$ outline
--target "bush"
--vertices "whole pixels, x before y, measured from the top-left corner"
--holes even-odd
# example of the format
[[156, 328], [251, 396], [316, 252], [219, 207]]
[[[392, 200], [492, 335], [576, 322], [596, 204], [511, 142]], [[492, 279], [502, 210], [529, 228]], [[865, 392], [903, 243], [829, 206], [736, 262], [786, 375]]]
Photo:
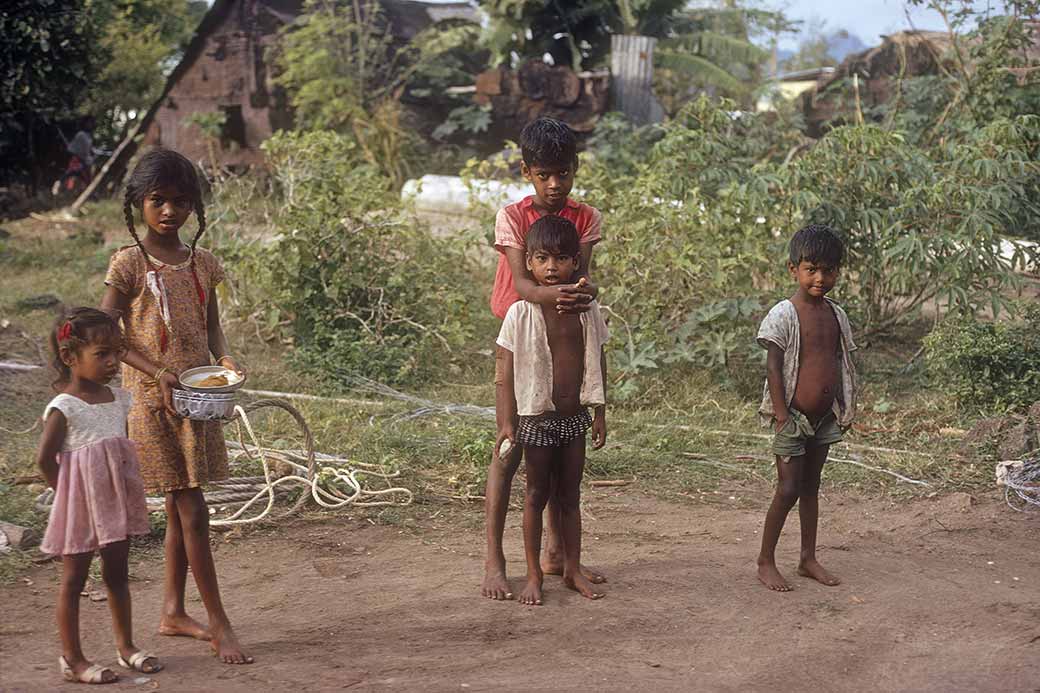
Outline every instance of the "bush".
[[1033, 305], [1028, 308], [1021, 319], [1013, 321], [982, 322], [974, 318], [960, 318], [948, 320], [936, 328], [925, 340], [929, 371], [940, 386], [954, 395], [960, 407], [973, 411], [984, 412], [1023, 409], [1040, 399], [1040, 306]]
[[266, 321], [275, 325], [284, 318], [291, 321], [297, 364], [343, 382], [358, 374], [384, 382], [397, 383], [425, 378], [451, 362], [458, 363], [472, 348], [480, 312], [486, 312], [482, 295], [478, 301], [473, 262], [465, 256], [465, 239], [437, 239], [403, 210], [396, 194], [389, 191], [387, 176], [366, 161], [365, 155], [348, 135], [316, 131], [304, 133], [280, 133], [263, 144], [283, 206], [274, 219], [281, 236], [264, 253], [269, 264], [271, 289], [264, 307], [278, 313]]
[[663, 362], [686, 362], [739, 376], [762, 357], [753, 341], [755, 325], [763, 310], [792, 289], [785, 271], [787, 238], [809, 222], [829, 223], [845, 235], [849, 253], [835, 298], [847, 305], [858, 334], [891, 333], [917, 320], [921, 306], [932, 301], [942, 309], [970, 314], [987, 307], [999, 314], [1021, 281], [1015, 271], [1035, 262], [1036, 250], [1013, 242], [1014, 254], [1005, 255], [1008, 239], [1023, 208], [1035, 209], [1026, 180], [1039, 171], [1032, 154], [1040, 140], [1040, 119], [1032, 116], [999, 119], [953, 143], [927, 148], [912, 145], [903, 134], [870, 124], [838, 127], [797, 157], [805, 144], [784, 126], [774, 131], [779, 116], [735, 113], [733, 104], [701, 98], [686, 106], [673, 120], [647, 130], [631, 131], [612, 119], [579, 170], [578, 183], [589, 202], [604, 211], [605, 242], [595, 250], [593, 273], [604, 290], [602, 301], [625, 326], [612, 357], [623, 374], [656, 368]]

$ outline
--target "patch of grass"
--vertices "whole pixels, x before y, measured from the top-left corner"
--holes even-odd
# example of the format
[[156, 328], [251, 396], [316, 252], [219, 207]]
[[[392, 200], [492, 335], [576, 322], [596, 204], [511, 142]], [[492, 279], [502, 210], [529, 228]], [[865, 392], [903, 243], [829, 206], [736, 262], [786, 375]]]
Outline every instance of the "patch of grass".
[[[248, 388], [348, 397], [356, 403], [293, 400], [314, 434], [317, 449], [401, 473], [396, 479], [361, 478], [368, 488], [402, 485], [415, 492], [415, 505], [410, 509], [360, 508], [357, 514], [378, 523], [408, 524], [418, 518], [447, 518], [466, 526], [480, 525], [482, 494], [495, 437], [494, 421], [471, 417], [437, 415], [393, 418], [410, 410], [408, 404], [341, 389], [285, 366], [290, 345], [264, 338], [249, 318], [227, 319], [225, 327], [233, 352], [249, 370]], [[757, 424], [757, 398], [737, 395], [709, 371], [671, 369], [640, 378], [634, 395], [608, 409], [608, 444], [604, 450], [589, 452], [586, 473], [588, 480], [633, 480], [630, 489], [687, 502], [724, 502], [729, 497], [769, 496], [775, 477], [766, 430]], [[920, 365], [904, 368], [919, 345], [920, 334], [866, 344], [858, 355], [862, 386], [859, 416], [846, 444], [833, 447], [832, 458], [851, 459], [929, 482], [931, 487], [910, 486], [883, 474], [840, 462], [829, 463], [824, 476], [826, 489], [902, 498], [938, 491], [975, 489], [992, 485], [992, 468], [988, 461], [957, 456], [961, 440], [956, 431], [972, 424], [947, 395], [931, 386]], [[54, 317], [51, 309], [19, 309], [19, 299], [52, 292], [68, 304], [97, 304], [110, 251], [93, 231], [67, 238], [19, 233], [4, 242], [0, 254], [0, 316], [14, 323], [0, 334], [0, 356], [34, 360]], [[47, 520], [31, 506], [42, 485], [11, 484], [14, 479], [35, 474], [35, 450], [38, 431], [23, 435], [0, 434], [0, 518], [42, 530]], [[435, 401], [493, 406], [491, 333], [486, 345], [474, 345], [472, 356], [462, 365], [413, 393]], [[0, 422], [8, 429], [29, 428], [51, 396], [49, 372], [44, 370], [0, 377]], [[275, 447], [301, 447], [295, 426], [283, 413], [253, 415], [265, 443]], [[0, 559], [0, 581], [23, 573], [29, 563], [28, 553], [14, 552]], [[140, 546], [152, 551], [163, 530], [162, 514], [153, 516], [153, 538]], [[85, 229], [112, 224], [115, 210], [102, 207], [100, 221], [85, 221]], [[243, 529], [234, 532], [279, 531], [274, 526]], [[861, 446], [914, 451], [909, 453], [869, 449]], [[239, 473], [260, 473], [255, 463]], [[516, 481], [513, 493], [522, 494], [522, 480]], [[304, 517], [328, 517], [327, 513], [316, 511]], [[748, 382], [765, 378], [749, 372]]]

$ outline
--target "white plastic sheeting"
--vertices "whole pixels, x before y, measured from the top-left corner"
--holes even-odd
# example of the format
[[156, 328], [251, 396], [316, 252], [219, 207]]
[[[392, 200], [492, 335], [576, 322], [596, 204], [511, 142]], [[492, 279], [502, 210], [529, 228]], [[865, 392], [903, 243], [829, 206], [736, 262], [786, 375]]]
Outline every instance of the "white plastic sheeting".
[[509, 183], [493, 180], [473, 179], [468, 187], [460, 177], [428, 174], [417, 180], [408, 180], [402, 188], [402, 198], [413, 202], [417, 212], [459, 215], [472, 215], [474, 203], [499, 208], [510, 202], [517, 201], [532, 193], [530, 184]]

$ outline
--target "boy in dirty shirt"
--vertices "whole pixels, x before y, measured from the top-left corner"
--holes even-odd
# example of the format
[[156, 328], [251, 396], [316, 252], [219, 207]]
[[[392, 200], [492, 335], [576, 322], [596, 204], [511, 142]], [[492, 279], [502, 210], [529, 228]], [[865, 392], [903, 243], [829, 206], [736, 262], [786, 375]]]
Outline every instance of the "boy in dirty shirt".
[[775, 455], [779, 482], [766, 517], [757, 571], [759, 580], [771, 590], [786, 592], [792, 588], [775, 566], [775, 549], [789, 510], [798, 502], [801, 528], [801, 553], [797, 573], [832, 587], [841, 581], [821, 566], [816, 557], [819, 489], [822, 469], [830, 446], [842, 440], [843, 432], [850, 427], [856, 410], [856, 379], [850, 353], [856, 349], [846, 312], [827, 296], [836, 284], [844, 255], [844, 245], [836, 233], [824, 225], [810, 225], [797, 232], [790, 241], [788, 269], [798, 288], [792, 297], [774, 305], [763, 321], [756, 336], [759, 344], [767, 350], [767, 376], [759, 415], [775, 429], [772, 450]]

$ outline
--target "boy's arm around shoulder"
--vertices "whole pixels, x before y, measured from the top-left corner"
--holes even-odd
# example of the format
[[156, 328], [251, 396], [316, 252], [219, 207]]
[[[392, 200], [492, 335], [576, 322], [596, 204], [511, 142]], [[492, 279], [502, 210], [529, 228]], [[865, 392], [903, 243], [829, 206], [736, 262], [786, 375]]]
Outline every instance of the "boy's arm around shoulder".
[[47, 414], [45, 421], [38, 448], [37, 463], [49, 487], [57, 489], [59, 467], [56, 457], [60, 451], [67, 433], [67, 422], [64, 414], [58, 408], [51, 408]]

